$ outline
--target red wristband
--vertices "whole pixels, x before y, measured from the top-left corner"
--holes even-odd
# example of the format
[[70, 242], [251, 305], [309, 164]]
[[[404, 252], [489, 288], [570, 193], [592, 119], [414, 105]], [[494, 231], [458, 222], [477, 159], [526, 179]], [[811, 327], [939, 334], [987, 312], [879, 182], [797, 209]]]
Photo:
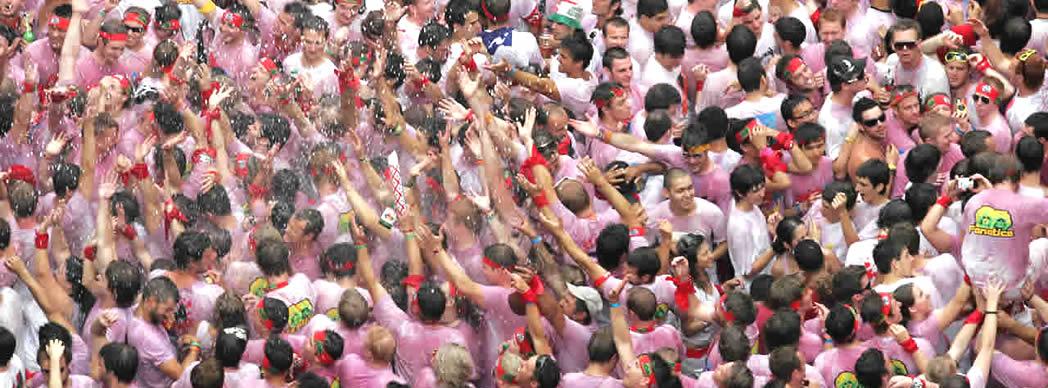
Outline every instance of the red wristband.
[[899, 343], [904, 350], [908, 353], [913, 353], [917, 351], [918, 347], [914, 339], [910, 338], [905, 341], [900, 343]]
[[27, 94], [36, 92], [37, 88], [37, 85], [32, 83], [27, 82], [23, 82], [22, 87], [22, 92], [23, 94]]
[[544, 193], [539, 193], [532, 197], [534, 205], [538, 208], [542, 208], [548, 206], [550, 202]]
[[47, 249], [49, 245], [49, 234], [45, 232], [41, 233], [42, 232], [37, 232], [35, 238], [35, 247], [38, 249]]
[[600, 289], [603, 284], [613, 276], [609, 273], [602, 276], [604, 277], [599, 278], [594, 281], [594, 287], [598, 289]]
[[475, 118], [475, 115], [472, 109], [470, 109], [464, 119], [464, 121], [468, 122], [472, 122]]
[[948, 195], [943, 194], [945, 195], [940, 196], [936, 202], [936, 204], [938, 204], [944, 207], [944, 208], [948, 208], [952, 202], [952, 198]]
[[92, 245], [89, 245], [84, 247], [83, 252], [84, 259], [88, 260], [93, 262], [95, 260], [96, 256], [96, 246]]
[[416, 289], [420, 288], [421, 285], [425, 279], [424, 279], [423, 275], [415, 274], [417, 275], [410, 275], [406, 277], [401, 281], [404, 286], [409, 286]]
[[984, 317], [984, 313], [978, 310], [976, 310], [969, 314], [965, 321], [965, 324], [974, 324], [978, 325], [982, 323]]
[[131, 175], [140, 180], [146, 180], [149, 176], [149, 171], [147, 165], [144, 163], [137, 163], [132, 167], [130, 171]]
[[131, 240], [135, 240], [137, 237], [137, 233], [133, 226], [129, 224], [128, 224], [124, 226], [124, 227], [121, 231], [121, 232], [127, 239]]
[[646, 234], [646, 230], [645, 227], [641, 226], [637, 226], [629, 228], [629, 237], [642, 237]]
[[698, 81], [696, 84], [696, 92], [700, 92], [703, 91], [705, 82], [705, 80], [701, 81]]

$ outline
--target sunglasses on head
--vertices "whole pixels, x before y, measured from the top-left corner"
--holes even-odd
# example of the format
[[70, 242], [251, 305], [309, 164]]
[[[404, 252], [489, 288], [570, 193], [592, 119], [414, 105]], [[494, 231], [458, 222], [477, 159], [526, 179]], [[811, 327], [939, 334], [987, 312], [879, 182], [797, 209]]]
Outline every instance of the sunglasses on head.
[[993, 101], [988, 97], [981, 95], [974, 95], [973, 97], [974, 101], [978, 102], [982, 102], [984, 104], [991, 104]]
[[896, 51], [907, 50], [911, 50], [917, 47], [917, 41], [907, 41], [905, 42], [895, 42], [893, 43], [893, 47]]
[[139, 33], [143, 33], [145, 30], [145, 28], [143, 27], [125, 26], [129, 32]]
[[945, 62], [950, 63], [967, 63], [968, 56], [966, 53], [954, 51], [946, 53], [944, 57]]
[[1026, 49], [1018, 54], [1016, 58], [1021, 62], [1025, 62], [1028, 59], [1034, 54], [1038, 52], [1037, 51], [1032, 49]]
[[884, 122], [886, 121], [886, 116], [883, 112], [879, 117], [873, 119], [863, 120], [862, 123], [864, 126], [871, 127]]

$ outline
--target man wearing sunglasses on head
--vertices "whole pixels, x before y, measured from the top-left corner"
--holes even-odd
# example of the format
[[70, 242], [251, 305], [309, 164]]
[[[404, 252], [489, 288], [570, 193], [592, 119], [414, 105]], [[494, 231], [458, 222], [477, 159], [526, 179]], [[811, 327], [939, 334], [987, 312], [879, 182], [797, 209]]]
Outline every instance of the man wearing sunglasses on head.
[[[923, 53], [920, 27], [915, 20], [907, 19], [901, 19], [887, 31], [887, 36], [890, 46], [895, 52], [887, 58], [887, 67], [882, 67], [879, 76], [880, 80], [890, 80], [894, 84], [907, 84], [915, 86], [922, 98], [935, 93], [946, 93], [950, 91], [950, 85], [947, 79], [946, 73], [941, 63]], [[958, 36], [948, 31], [943, 37], [948, 40]], [[940, 42], [944, 38], [937, 37], [936, 41]]]

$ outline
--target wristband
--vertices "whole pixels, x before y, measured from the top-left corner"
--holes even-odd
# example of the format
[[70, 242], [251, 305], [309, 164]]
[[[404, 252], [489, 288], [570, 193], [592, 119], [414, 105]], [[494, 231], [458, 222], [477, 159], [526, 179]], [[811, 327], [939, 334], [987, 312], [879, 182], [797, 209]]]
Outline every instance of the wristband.
[[603, 284], [613, 276], [609, 273], [608, 273], [603, 276], [603, 277], [599, 278], [594, 281], [594, 287], [598, 289], [600, 289]]
[[983, 313], [986, 315], [993, 315], [997, 314], [997, 311], [987, 311]]
[[83, 252], [83, 258], [89, 261], [92, 262], [96, 259], [96, 247], [93, 245], [89, 245], [84, 247]]
[[794, 139], [793, 135], [788, 132], [780, 132], [774, 139], [776, 140], [772, 146], [772, 150], [788, 150], [793, 148], [794, 143]]
[[645, 235], [646, 231], [644, 227], [642, 226], [637, 226], [629, 228], [629, 237], [641, 237]]
[[38, 249], [47, 249], [49, 245], [49, 234], [45, 232], [37, 232], [35, 238], [35, 247]]
[[914, 353], [918, 350], [918, 346], [913, 338], [908, 338], [907, 340], [900, 343], [898, 344], [908, 353]]
[[513, 76], [517, 70], [516, 69], [511, 67], [511, 68], [508, 69], [506, 73], [506, 77], [512, 79], [513, 77]]
[[29, 82], [23, 82], [22, 87], [22, 93], [24, 94], [28, 94], [36, 92], [37, 88], [37, 85]]
[[609, 304], [610, 308], [616, 308], [620, 307], [620, 303], [614, 302]]
[[475, 115], [472, 109], [470, 109], [464, 118], [464, 121], [469, 122], [470, 122], [474, 121], [475, 117]]
[[534, 204], [537, 208], [541, 208], [549, 206], [550, 202], [544, 193], [538, 193], [540, 194], [533, 195], [532, 199]]
[[984, 315], [981, 311], [976, 310], [969, 314], [965, 321], [965, 324], [974, 324], [978, 325], [982, 323]]
[[137, 233], [133, 226], [129, 224], [128, 224], [124, 226], [124, 227], [121, 231], [121, 232], [127, 239], [131, 240], [135, 240], [137, 237]]
[[420, 288], [421, 284], [423, 283], [425, 279], [423, 275], [418, 274], [414, 275], [410, 275], [404, 278], [401, 283], [407, 287], [412, 287], [416, 289]]
[[705, 80], [701, 81], [698, 81], [696, 84], [696, 92], [700, 92], [703, 91], [705, 82]]
[[948, 195], [943, 194], [945, 195], [940, 196], [936, 202], [936, 204], [938, 204], [945, 208], [948, 208], [952, 202], [952, 198]]
[[355, 244], [354, 247], [357, 251], [363, 250], [367, 248], [367, 245], [365, 244]]
[[533, 245], [537, 245], [541, 244], [543, 240], [541, 236], [537, 236], [533, 238], [532, 237], [531, 241]]
[[416, 236], [417, 235], [413, 232], [405, 232], [404, 235], [405, 240], [414, 240]]
[[602, 128], [599, 133], [601, 140], [605, 143], [611, 144], [610, 143], [611, 139], [613, 135], [614, 134], [610, 131], [606, 129]]
[[147, 165], [144, 163], [137, 163], [132, 167], [130, 171], [131, 175], [140, 180], [146, 180], [149, 176], [149, 171]]

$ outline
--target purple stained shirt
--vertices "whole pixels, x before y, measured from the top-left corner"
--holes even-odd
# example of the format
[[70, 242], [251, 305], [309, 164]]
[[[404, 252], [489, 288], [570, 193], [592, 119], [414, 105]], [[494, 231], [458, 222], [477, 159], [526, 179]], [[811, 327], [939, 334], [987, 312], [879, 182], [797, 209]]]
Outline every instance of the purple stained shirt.
[[458, 329], [442, 325], [425, 324], [415, 320], [397, 307], [388, 294], [376, 301], [373, 312], [375, 321], [389, 329], [396, 338], [398, 349], [412, 349], [412, 351], [398, 354], [397, 361], [397, 370], [403, 372], [403, 377], [409, 381], [413, 380], [415, 372], [429, 365], [432, 352], [446, 343], [455, 343], [469, 347], [467, 340]]
[[994, 151], [1001, 154], [1009, 154], [1012, 147], [1012, 140], [1013, 134], [1005, 117], [999, 113], [995, 113], [991, 118], [982, 123], [981, 129], [990, 132], [995, 146]]
[[833, 160], [823, 155], [816, 163], [813, 170], [806, 174], [802, 174], [790, 173], [790, 186], [787, 191], [787, 204], [791, 205], [805, 200], [814, 193], [821, 192], [826, 185], [834, 180], [832, 168]]
[[730, 211], [732, 200], [730, 189], [729, 174], [715, 164], [702, 173], [694, 173], [683, 157], [683, 152], [680, 147], [670, 144], [656, 146], [654, 159], [665, 163], [672, 167], [680, 168], [691, 173], [696, 196], [700, 197], [716, 204], [727, 215]]
[[310, 244], [306, 250], [293, 250], [288, 260], [291, 268], [291, 272], [305, 275], [310, 280], [321, 278], [321, 272], [319, 258], [323, 252], [319, 244], [314, 242], [313, 244]]
[[378, 367], [371, 365], [360, 356], [356, 354], [350, 354], [337, 361], [334, 367], [340, 386], [366, 388], [385, 388], [388, 383], [392, 381], [403, 382], [403, 380], [395, 374], [390, 366]]
[[[247, 342], [241, 361], [258, 365], [261, 365], [265, 355], [264, 351], [265, 347], [266, 339], [252, 339]], [[301, 356], [303, 350], [308, 339], [304, 335], [287, 334], [283, 333], [278, 336], [288, 342], [292, 348], [293, 352]]]
[[999, 276], [1010, 290], [1005, 293], [1014, 297], [1018, 295], [1018, 289], [1031, 271], [1037, 271], [1031, 267], [1029, 257], [1029, 243], [1031, 239], [1031, 230], [1035, 225], [1048, 222], [1048, 199], [1026, 197], [1011, 191], [995, 188], [980, 192], [970, 199], [964, 209], [962, 227], [965, 231], [961, 245], [961, 254], [963, 266], [974, 283], [982, 284], [993, 274]]
[[94, 53], [83, 56], [76, 61], [75, 78], [78, 86], [83, 90], [85, 90], [96, 85], [106, 76], [122, 75], [126, 76], [130, 73], [122, 60], [112, 65], [106, 65], [100, 62]]
[[588, 375], [582, 372], [565, 373], [562, 378], [559, 386], [564, 387], [583, 387], [606, 388], [620, 388], [624, 387], [622, 381], [610, 376], [596, 376]]
[[[769, 355], [757, 354], [751, 356], [747, 361], [747, 365], [754, 377], [761, 376], [769, 379], [774, 379], [770, 366]], [[815, 368], [805, 365], [804, 371], [805, 373], [805, 378], [809, 384], [821, 387], [826, 386], [824, 379]]]
[[[324, 279], [318, 279], [313, 281], [312, 286], [315, 292], [315, 313], [318, 315], [326, 315], [334, 319], [338, 319], [338, 306], [342, 295], [346, 290], [337, 283]], [[370, 295], [366, 289], [355, 287], [358, 292], [367, 302], [369, 306], [373, 305]]]
[[901, 154], [914, 147], [916, 143], [911, 135], [910, 131], [903, 127], [903, 123], [897, 116], [894, 110], [889, 110], [887, 114], [888, 120], [885, 122], [886, 128], [885, 140], [891, 145], [895, 145]]
[[[912, 355], [906, 352], [893, 337], [888, 337], [876, 336], [864, 343], [867, 347], [879, 349], [889, 361], [894, 375], [916, 375], [920, 372]], [[928, 360], [935, 356], [935, 352], [933, 347], [927, 340], [920, 338], [914, 338], [919, 350]]]
[[695, 207], [691, 214], [680, 216], [674, 215], [670, 208], [670, 200], [665, 200], [648, 211], [648, 229], [651, 240], [658, 234], [657, 224], [662, 220], [668, 220], [672, 226], [675, 233], [700, 233], [714, 243], [719, 243], [726, 240], [726, 234], [727, 218], [721, 209], [713, 203], [695, 196], [694, 200]]
[[992, 358], [990, 372], [992, 377], [996, 380], [1000, 381], [1005, 387], [1042, 387], [1048, 379], [1048, 369], [1045, 364], [1037, 360], [1019, 361], [1012, 358], [998, 351], [995, 351]]
[[[132, 316], [127, 326], [126, 333], [126, 343], [138, 350], [139, 363], [136, 378], [140, 386], [146, 388], [165, 388], [170, 386], [174, 380], [163, 373], [159, 368], [162, 363], [170, 361], [178, 362], [175, 346], [169, 340], [167, 332], [162, 326], [145, 321], [136, 316]], [[107, 339], [111, 342], [119, 342], [124, 340], [123, 336], [116, 338], [107, 335]]]
[[825, 382], [831, 386], [838, 386], [851, 382], [857, 384], [854, 373], [855, 363], [859, 357], [868, 347], [864, 343], [856, 346], [844, 348], [838, 347], [825, 351], [816, 358], [814, 365], [815, 369], [819, 372]]
[[586, 368], [588, 361], [588, 353], [587, 349], [589, 341], [592, 335], [597, 329], [596, 325], [587, 326], [573, 320], [565, 316], [565, 327], [562, 333], [549, 333], [557, 336], [557, 342], [561, 345], [556, 350], [556, 357], [563, 373], [580, 372]]

